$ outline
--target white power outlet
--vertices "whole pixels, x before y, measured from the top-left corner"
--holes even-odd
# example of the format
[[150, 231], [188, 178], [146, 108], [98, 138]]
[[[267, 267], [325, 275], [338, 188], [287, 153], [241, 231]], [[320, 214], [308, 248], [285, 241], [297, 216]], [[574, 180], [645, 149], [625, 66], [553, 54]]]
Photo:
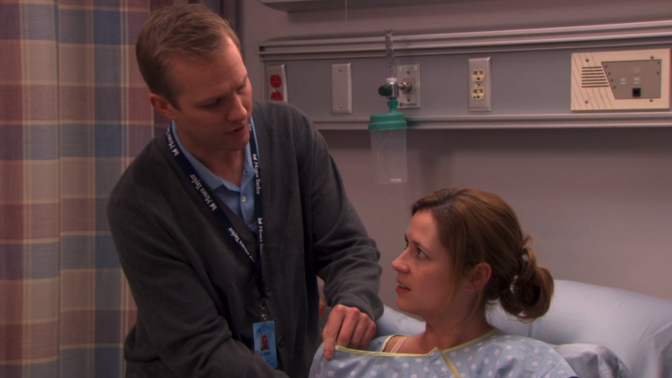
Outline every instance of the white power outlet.
[[469, 59], [469, 87], [468, 110], [471, 111], [492, 111], [491, 66], [491, 57], [486, 57], [484, 58], [473, 58]]

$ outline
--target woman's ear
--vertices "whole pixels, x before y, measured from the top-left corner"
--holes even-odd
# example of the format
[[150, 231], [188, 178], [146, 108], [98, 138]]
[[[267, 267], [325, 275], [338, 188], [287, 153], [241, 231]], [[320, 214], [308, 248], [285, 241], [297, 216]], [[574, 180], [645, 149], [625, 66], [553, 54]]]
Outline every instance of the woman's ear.
[[467, 279], [468, 283], [467, 288], [468, 291], [479, 291], [486, 285], [490, 278], [492, 273], [492, 269], [489, 264], [485, 262], [482, 262], [475, 265], [467, 274]]

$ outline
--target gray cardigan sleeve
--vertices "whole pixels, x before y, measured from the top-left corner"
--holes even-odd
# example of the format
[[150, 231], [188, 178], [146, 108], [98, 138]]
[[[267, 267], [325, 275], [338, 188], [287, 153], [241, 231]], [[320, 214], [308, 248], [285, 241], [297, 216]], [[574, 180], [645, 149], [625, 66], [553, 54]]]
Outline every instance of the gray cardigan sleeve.
[[378, 297], [379, 281], [382, 269], [377, 263], [380, 256], [374, 241], [369, 238], [361, 221], [346, 195], [340, 175], [333, 160], [327, 150], [325, 141], [318, 134], [315, 144], [311, 167], [314, 177], [314, 184], [311, 189], [313, 231], [314, 245], [319, 276], [325, 281], [324, 292], [327, 304], [333, 307], [337, 304], [355, 307], [367, 313], [374, 322], [382, 315], [382, 303]]
[[306, 231], [306, 253], [313, 256], [317, 274], [325, 281], [324, 290], [327, 304], [333, 307], [338, 304], [355, 307], [366, 313], [375, 321], [382, 315], [383, 306], [378, 294], [380, 276], [382, 269], [378, 263], [380, 255], [375, 243], [368, 235], [357, 213], [347, 197], [340, 174], [323, 137], [300, 110], [290, 107], [289, 112], [280, 104], [266, 104], [263, 113], [265, 121], [272, 122], [274, 126], [269, 128], [271, 135], [289, 125], [291, 140], [301, 183], [302, 206]]

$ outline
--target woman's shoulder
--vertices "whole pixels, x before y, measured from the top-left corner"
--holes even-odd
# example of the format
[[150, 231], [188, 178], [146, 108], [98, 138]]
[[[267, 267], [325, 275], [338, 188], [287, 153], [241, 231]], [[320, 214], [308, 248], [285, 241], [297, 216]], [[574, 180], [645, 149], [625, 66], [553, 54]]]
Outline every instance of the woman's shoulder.
[[525, 361], [527, 355], [537, 356], [541, 358], [547, 358], [557, 359], [559, 356], [552, 346], [541, 341], [522, 336], [506, 334], [498, 330], [495, 330], [483, 336], [466, 343], [443, 351], [443, 353], [450, 357], [457, 358], [498, 360], [503, 359], [510, 361], [514, 360]]
[[551, 345], [539, 340], [523, 336], [507, 334], [498, 330], [496, 330], [484, 336], [469, 343], [473, 350], [482, 350], [485, 348], [496, 348], [502, 350], [502, 352], [518, 353], [525, 354], [529, 352], [535, 354], [539, 354], [543, 352], [552, 354], [557, 353], [552, 345]]
[[514, 370], [522, 369], [532, 371], [544, 372], [544, 375], [552, 372], [551, 376], [566, 377], [575, 376], [570, 366], [555, 349], [553, 346], [542, 341], [523, 336], [506, 334], [498, 331], [460, 350], [454, 351], [448, 355], [462, 359], [482, 361], [483, 365], [492, 365], [491, 368], [501, 365], [510, 367]]
[[497, 343], [504, 345], [516, 345], [521, 352], [530, 351], [535, 352], [537, 349], [542, 350], [542, 349], [547, 351], [550, 353], [555, 353], [554, 346], [539, 340], [524, 336], [515, 335], [507, 334], [502, 332], [498, 332], [493, 339]]

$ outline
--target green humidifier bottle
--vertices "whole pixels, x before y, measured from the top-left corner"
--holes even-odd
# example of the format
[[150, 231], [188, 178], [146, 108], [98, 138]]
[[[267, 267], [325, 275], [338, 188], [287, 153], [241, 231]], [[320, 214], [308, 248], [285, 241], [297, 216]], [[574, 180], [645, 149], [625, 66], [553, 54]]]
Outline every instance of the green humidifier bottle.
[[384, 96], [388, 97], [389, 112], [371, 115], [368, 129], [370, 132], [372, 152], [372, 156], [374, 164], [376, 183], [381, 184], [403, 183], [407, 181], [406, 133], [407, 125], [404, 114], [397, 110], [398, 102], [395, 95], [396, 79], [388, 79], [387, 84], [379, 88], [379, 93]]

